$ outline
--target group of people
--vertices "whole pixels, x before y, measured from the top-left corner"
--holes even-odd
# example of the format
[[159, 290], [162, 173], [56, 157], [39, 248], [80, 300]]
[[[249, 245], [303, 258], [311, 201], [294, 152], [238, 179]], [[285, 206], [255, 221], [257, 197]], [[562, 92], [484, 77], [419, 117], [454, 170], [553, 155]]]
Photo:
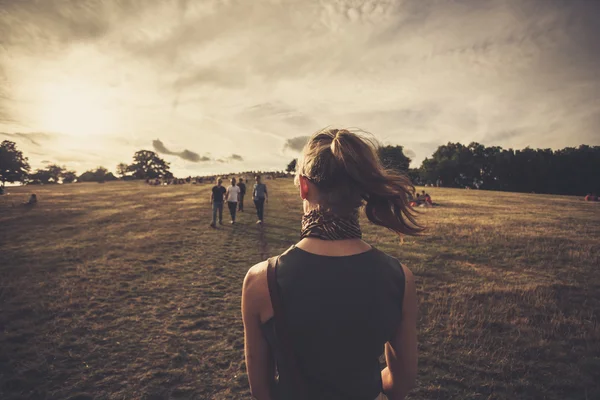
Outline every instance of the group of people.
[[585, 201], [588, 201], [595, 202], [599, 201], [599, 197], [594, 193], [588, 193], [585, 197]]
[[422, 191], [422, 192], [415, 197], [411, 195], [409, 199], [410, 201], [410, 207], [424, 206], [426, 207], [433, 206], [433, 203], [430, 195], [423, 190]]
[[[230, 185], [226, 188], [222, 185], [223, 181], [221, 178], [217, 178], [217, 182], [211, 191], [210, 202], [212, 206], [212, 220], [210, 226], [216, 229], [217, 219], [218, 215], [218, 223], [222, 225], [223, 221], [223, 208], [225, 201], [227, 203], [231, 218], [231, 224], [235, 224], [237, 212], [244, 212], [244, 198], [246, 194], [247, 188], [242, 177], [238, 180], [231, 178]], [[264, 206], [267, 201], [268, 204], [268, 194], [266, 185], [261, 182], [261, 176], [256, 174], [252, 194], [252, 199], [255, 205], [258, 220], [256, 224], [262, 224], [264, 219]]]

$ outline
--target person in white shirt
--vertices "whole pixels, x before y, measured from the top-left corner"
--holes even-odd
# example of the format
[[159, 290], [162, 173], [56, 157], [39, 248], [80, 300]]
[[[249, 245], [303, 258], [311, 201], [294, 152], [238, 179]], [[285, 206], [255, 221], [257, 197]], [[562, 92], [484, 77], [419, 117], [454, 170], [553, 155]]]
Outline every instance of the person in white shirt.
[[228, 203], [228, 207], [231, 215], [231, 224], [235, 224], [237, 207], [240, 194], [241, 191], [239, 186], [236, 186], [236, 179], [232, 177], [231, 181], [231, 185], [227, 188], [226, 195], [226, 199]]

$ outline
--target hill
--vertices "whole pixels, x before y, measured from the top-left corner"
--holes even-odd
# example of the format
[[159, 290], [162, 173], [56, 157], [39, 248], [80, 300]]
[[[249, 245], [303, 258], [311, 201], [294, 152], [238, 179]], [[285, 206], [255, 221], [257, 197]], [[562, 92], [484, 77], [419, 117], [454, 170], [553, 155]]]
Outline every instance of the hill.
[[[267, 182], [271, 196], [263, 229], [256, 227], [252, 204], [238, 217], [240, 224], [210, 229], [209, 184], [150, 187], [140, 183], [75, 184], [9, 188], [0, 201], [0, 398], [5, 399], [189, 399], [245, 399], [249, 397], [244, 365], [240, 299], [242, 279], [250, 266], [291, 246], [298, 238], [301, 204], [290, 178]], [[365, 239], [408, 265], [416, 275], [420, 306], [418, 387], [410, 398], [569, 399], [600, 398], [600, 245], [600, 205], [570, 197], [485, 191], [426, 188], [440, 207], [422, 210], [421, 220], [430, 228], [426, 237], [406, 238], [402, 246], [393, 234], [363, 222]], [[32, 209], [17, 205], [34, 191], [40, 202]]]

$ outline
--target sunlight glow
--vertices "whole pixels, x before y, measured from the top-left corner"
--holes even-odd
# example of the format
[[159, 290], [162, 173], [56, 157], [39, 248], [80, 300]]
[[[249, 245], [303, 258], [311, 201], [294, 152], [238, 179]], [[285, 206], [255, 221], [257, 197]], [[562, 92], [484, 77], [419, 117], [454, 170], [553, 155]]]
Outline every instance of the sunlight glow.
[[95, 90], [87, 85], [70, 82], [69, 83], [53, 84], [48, 85], [44, 88], [41, 96], [43, 100], [39, 116], [39, 122], [42, 130], [67, 134], [75, 136], [90, 136], [115, 133], [118, 128], [118, 115], [106, 100], [99, 89]]

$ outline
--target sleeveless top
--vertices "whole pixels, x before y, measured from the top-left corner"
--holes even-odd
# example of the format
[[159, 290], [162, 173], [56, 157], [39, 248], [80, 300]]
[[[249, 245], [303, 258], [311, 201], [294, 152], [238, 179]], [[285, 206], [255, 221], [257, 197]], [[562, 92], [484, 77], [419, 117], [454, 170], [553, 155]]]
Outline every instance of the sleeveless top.
[[[293, 246], [282, 254], [277, 265], [277, 281], [282, 299], [283, 311], [294, 353], [312, 399], [342, 400], [372, 400], [382, 391], [381, 370], [379, 359], [383, 353], [385, 343], [391, 340], [401, 320], [405, 285], [404, 273], [399, 261], [374, 248], [366, 252], [349, 256], [324, 256], [313, 254]], [[276, 399], [296, 399], [296, 394], [290, 384], [291, 377], [286, 371], [285, 360], [274, 329], [273, 318], [262, 324], [262, 331], [273, 352], [279, 376], [278, 382], [274, 383], [273, 392]]]

